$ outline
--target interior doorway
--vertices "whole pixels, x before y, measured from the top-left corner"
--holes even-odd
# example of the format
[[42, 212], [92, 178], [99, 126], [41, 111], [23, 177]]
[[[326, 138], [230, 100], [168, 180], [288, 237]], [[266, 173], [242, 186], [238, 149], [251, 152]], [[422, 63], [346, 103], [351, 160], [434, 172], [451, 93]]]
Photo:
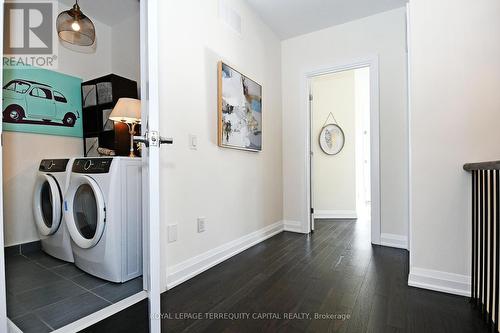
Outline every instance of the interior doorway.
[[308, 165], [308, 198], [310, 231], [314, 231], [314, 220], [334, 220], [357, 219], [366, 230], [371, 233], [371, 243], [380, 244], [379, 143], [378, 83], [378, 62], [376, 57], [368, 60], [314, 72], [307, 75], [309, 98], [309, 118], [308, 131], [309, 153], [307, 157]]

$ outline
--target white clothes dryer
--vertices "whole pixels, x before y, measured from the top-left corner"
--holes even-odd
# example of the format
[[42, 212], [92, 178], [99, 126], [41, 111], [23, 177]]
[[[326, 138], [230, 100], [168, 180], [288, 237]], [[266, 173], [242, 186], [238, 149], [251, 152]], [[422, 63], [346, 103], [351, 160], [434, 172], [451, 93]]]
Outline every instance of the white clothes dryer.
[[88, 158], [76, 159], [73, 165], [69, 187], [64, 200], [64, 214], [71, 237], [75, 265], [87, 273], [112, 282], [124, 282], [142, 275], [142, 163], [140, 158], [118, 157], [111, 158]]

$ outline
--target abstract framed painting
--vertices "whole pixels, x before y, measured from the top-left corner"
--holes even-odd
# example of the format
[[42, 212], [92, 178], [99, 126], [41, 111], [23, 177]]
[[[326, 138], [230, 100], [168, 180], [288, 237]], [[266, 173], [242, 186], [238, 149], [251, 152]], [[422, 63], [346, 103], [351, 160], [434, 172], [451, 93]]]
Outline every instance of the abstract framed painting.
[[218, 65], [218, 146], [223, 147], [258, 152], [262, 150], [262, 86], [256, 82], [221, 61]]

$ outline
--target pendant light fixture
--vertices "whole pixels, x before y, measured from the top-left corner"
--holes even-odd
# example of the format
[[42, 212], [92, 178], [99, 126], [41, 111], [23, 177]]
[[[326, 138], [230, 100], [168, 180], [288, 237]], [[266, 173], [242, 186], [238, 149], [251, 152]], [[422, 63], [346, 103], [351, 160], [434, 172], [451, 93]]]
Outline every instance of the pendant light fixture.
[[56, 21], [57, 31], [60, 38], [69, 43], [82, 46], [90, 46], [94, 44], [95, 40], [95, 28], [93, 22], [85, 15], [81, 11], [77, 0], [76, 1], [72, 8], [59, 14]]

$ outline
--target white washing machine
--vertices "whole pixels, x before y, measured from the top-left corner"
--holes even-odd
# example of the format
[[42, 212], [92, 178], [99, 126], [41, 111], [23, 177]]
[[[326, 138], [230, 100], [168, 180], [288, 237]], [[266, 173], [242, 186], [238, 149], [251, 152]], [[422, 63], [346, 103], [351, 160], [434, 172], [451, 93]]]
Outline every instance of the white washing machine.
[[124, 282], [142, 275], [142, 199], [141, 158], [114, 157], [112, 158], [89, 158], [75, 159], [72, 170], [69, 187], [64, 200], [64, 214], [71, 237], [75, 265], [87, 273], [112, 282]]
[[68, 188], [73, 159], [47, 159], [41, 161], [35, 185], [33, 199], [33, 212], [35, 221], [41, 240], [42, 250], [48, 254], [58, 259], [70, 262], [74, 261], [71, 244], [71, 239], [64, 220], [62, 207], [64, 194]]

